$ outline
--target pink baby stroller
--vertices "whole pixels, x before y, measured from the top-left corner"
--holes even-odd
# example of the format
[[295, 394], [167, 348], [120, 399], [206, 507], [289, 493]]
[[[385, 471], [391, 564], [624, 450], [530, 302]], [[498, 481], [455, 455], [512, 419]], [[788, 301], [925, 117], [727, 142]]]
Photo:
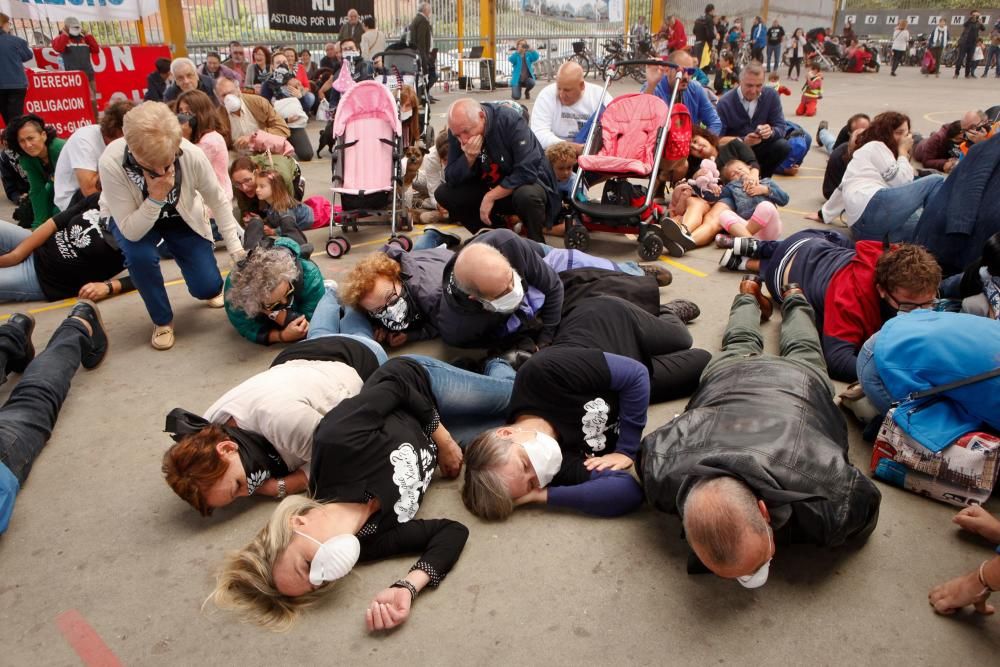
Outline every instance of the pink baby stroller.
[[[653, 201], [656, 179], [671, 132], [671, 119], [676, 99], [676, 84], [669, 105], [653, 95], [641, 94], [627, 94], [614, 98], [591, 127], [583, 151], [578, 160], [579, 167], [573, 185], [570, 203], [572, 211], [565, 216], [566, 226], [564, 241], [566, 247], [586, 251], [590, 243], [590, 230], [639, 235], [639, 257], [647, 261], [658, 258], [664, 249], [664, 241], [659, 223], [663, 215], [662, 207]], [[587, 180], [605, 183], [601, 201], [591, 200], [587, 195]], [[628, 66], [663, 65], [661, 60], [617, 62], [617, 67]], [[614, 74], [609, 71], [605, 84], [605, 92]], [[641, 179], [642, 184], [631, 182]]]
[[[391, 243], [397, 243], [408, 250], [413, 245], [408, 237], [397, 234], [397, 223], [402, 227], [407, 224], [407, 214], [402, 204], [402, 129], [396, 99], [388, 89], [376, 81], [361, 81], [342, 94], [333, 125], [333, 192], [340, 197], [341, 210], [339, 223], [343, 232], [347, 232], [349, 227], [356, 231], [359, 225], [391, 224]], [[344, 235], [334, 235], [338, 221], [330, 217], [330, 237], [325, 250], [331, 258], [340, 258], [350, 250], [350, 243]]]

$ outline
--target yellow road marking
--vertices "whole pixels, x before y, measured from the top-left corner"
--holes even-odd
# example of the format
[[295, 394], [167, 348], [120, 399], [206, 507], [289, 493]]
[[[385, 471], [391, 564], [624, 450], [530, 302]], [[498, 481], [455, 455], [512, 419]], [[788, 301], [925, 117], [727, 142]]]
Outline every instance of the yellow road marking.
[[789, 176], [775, 175], [775, 179], [776, 178], [783, 180], [800, 180], [804, 179], [813, 180], [821, 180], [825, 177], [821, 176], [807, 176], [803, 175]]
[[667, 264], [697, 277], [705, 278], [707, 274], [679, 262], [667, 256], [662, 256], [658, 259]]

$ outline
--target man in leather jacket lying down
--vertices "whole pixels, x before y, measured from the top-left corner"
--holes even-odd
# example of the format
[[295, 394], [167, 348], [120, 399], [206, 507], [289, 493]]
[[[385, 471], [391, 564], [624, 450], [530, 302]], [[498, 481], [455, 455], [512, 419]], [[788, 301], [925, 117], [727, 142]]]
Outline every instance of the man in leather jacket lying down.
[[765, 584], [776, 543], [806, 542], [833, 548], [850, 541], [864, 542], [877, 523], [880, 495], [874, 484], [849, 462], [845, 420], [836, 405], [811, 307], [796, 284], [783, 286], [780, 358], [764, 354], [760, 325], [762, 314], [769, 315], [773, 304], [762, 294], [758, 277], [745, 275], [732, 309], [721, 352], [709, 363], [685, 412], [647, 437], [642, 442], [640, 470], [648, 500], [660, 510], [681, 515], [686, 539], [698, 560], [718, 576], [736, 580], [750, 589]]

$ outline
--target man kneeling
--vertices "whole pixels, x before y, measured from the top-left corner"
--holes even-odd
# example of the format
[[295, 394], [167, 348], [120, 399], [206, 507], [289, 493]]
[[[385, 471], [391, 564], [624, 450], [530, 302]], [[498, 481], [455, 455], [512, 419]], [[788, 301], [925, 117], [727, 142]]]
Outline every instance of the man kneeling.
[[849, 463], [846, 423], [835, 404], [812, 309], [797, 285], [785, 285], [782, 306], [783, 318], [779, 358], [764, 354], [760, 323], [760, 280], [746, 275], [734, 302], [721, 351], [708, 365], [685, 413], [643, 439], [640, 470], [648, 500], [659, 510], [681, 515], [686, 538], [700, 562], [719, 577], [737, 579], [744, 587], [755, 588], [765, 584], [776, 543], [806, 542], [829, 547], [867, 538], [877, 523], [880, 494], [874, 484]]

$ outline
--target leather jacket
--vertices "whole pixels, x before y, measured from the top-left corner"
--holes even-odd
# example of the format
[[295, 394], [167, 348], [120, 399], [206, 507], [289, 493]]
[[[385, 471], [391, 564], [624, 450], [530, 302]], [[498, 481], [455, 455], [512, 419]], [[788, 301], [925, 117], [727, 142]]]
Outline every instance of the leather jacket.
[[762, 356], [723, 366], [704, 379], [683, 414], [643, 439], [640, 470], [648, 500], [658, 509], [683, 516], [683, 503], [693, 484], [703, 477], [727, 475], [742, 479], [768, 507], [772, 527], [783, 542], [802, 542], [831, 547], [853, 540], [864, 541], [876, 526], [881, 495], [874, 483], [848, 461], [847, 429], [843, 417], [833, 402], [827, 380], [800, 363], [770, 356]]

